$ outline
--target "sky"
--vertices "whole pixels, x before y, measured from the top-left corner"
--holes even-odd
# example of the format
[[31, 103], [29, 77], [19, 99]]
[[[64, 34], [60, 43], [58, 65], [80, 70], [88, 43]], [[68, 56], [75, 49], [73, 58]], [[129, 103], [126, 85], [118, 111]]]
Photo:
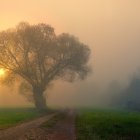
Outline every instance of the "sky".
[[[104, 96], [102, 90], [106, 88], [111, 81], [117, 80], [123, 84], [127, 83], [130, 77], [140, 69], [140, 38], [139, 40], [140, 32], [140, 8], [139, 10], [140, 0], [58, 0], [26, 0], [22, 1], [16, 0], [8, 1], [10, 0], [0, 0], [0, 30], [6, 29], [10, 27], [15, 27], [18, 23], [22, 21], [26, 21], [32, 24], [40, 23], [41, 22], [49, 24], [54, 27], [57, 34], [59, 34], [63, 32], [67, 32], [76, 36], [83, 42], [89, 46], [91, 50], [91, 55], [89, 63], [93, 71], [85, 81], [80, 81], [68, 84], [63, 82], [58, 81], [54, 83], [54, 86], [47, 90], [47, 100], [50, 105], [58, 105], [62, 106], [65, 104], [66, 106], [77, 105], [93, 105], [97, 103], [101, 102]], [[26, 100], [22, 96], [18, 94], [16, 89], [10, 90], [5, 87], [0, 86], [0, 106], [5, 105], [21, 105], [26, 104]]]

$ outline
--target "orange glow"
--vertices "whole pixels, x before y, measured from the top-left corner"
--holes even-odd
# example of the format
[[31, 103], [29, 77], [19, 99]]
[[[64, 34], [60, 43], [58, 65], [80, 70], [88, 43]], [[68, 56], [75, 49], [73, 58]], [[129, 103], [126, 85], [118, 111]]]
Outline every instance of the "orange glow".
[[3, 77], [5, 74], [5, 70], [2, 68], [0, 68], [0, 77]]

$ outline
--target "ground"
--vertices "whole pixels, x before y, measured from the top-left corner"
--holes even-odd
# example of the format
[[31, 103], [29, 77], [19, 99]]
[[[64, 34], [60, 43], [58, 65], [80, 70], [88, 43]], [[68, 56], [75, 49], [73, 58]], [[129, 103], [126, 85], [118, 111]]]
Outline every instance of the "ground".
[[140, 113], [138, 112], [130, 111], [122, 110], [124, 111], [116, 110], [100, 110], [87, 109], [79, 111], [79, 115], [77, 115], [76, 121], [77, 139], [78, 140], [140, 140]]
[[[140, 112], [127, 111], [107, 110], [85, 109], [79, 109], [76, 111], [72, 109], [66, 109], [68, 110], [63, 110], [55, 112], [48, 113], [41, 117], [42, 116], [38, 117], [35, 118], [36, 115], [30, 120], [27, 121], [27, 117], [22, 117], [24, 121], [21, 122], [22, 119], [18, 117], [13, 117], [14, 123], [17, 122], [14, 120], [20, 120], [20, 123], [15, 124], [9, 127], [10, 128], [5, 128], [5, 127], [0, 130], [0, 140], [140, 140]], [[9, 119], [8, 118], [6, 114], [7, 119], [6, 120], [10, 119], [11, 115], [10, 115]], [[7, 122], [5, 121], [1, 121], [5, 123]], [[13, 122], [12, 120], [9, 122]]]
[[48, 135], [48, 140], [76, 140], [75, 129], [75, 111], [73, 110], [68, 110], [66, 114], [63, 115], [61, 119], [59, 119], [52, 129]]
[[27, 121], [37, 117], [41, 115], [41, 113], [39, 113], [36, 109], [32, 108], [0, 108], [0, 129], [2, 129], [10, 127], [15, 125], [19, 123]]
[[41, 125], [43, 124], [50, 120], [52, 117], [56, 115], [56, 113], [55, 113], [38, 118], [32, 121], [26, 122], [21, 124], [14, 127], [8, 128], [10, 129], [2, 130], [0, 132], [0, 140], [75, 140], [75, 134], [74, 123], [75, 113], [71, 110], [67, 111], [65, 111], [65, 116], [64, 114], [63, 119], [58, 120], [57, 122], [51, 129], [43, 126]]

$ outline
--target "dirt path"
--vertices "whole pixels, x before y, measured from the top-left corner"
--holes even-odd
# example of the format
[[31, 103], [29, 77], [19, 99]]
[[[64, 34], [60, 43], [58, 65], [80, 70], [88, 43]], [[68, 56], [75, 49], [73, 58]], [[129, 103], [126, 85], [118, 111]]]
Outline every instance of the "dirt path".
[[75, 129], [75, 124], [74, 126], [75, 122], [75, 112], [74, 110], [70, 110], [66, 112], [64, 117], [56, 123], [56, 124], [52, 129], [48, 135], [48, 140], [76, 140]]
[[9, 128], [10, 129], [0, 131], [0, 140], [75, 140], [75, 128], [74, 124], [75, 118], [75, 112], [72, 110], [68, 110], [64, 112], [63, 118], [62, 118], [56, 122], [56, 123], [51, 129], [47, 129], [47, 128], [40, 126], [54, 116], [56, 114], [51, 114], [34, 120], [32, 121], [21, 124], [15, 127]]
[[[39, 128], [41, 124], [45, 123], [47, 121], [56, 114], [49, 114], [51, 115], [44, 116], [39, 118], [32, 121], [23, 123], [14, 127], [12, 127], [8, 129], [0, 131], [0, 140], [37, 140], [39, 139], [35, 136], [37, 135], [33, 135], [36, 133], [39, 135], [44, 135], [44, 131], [40, 128]], [[27, 134], [30, 132], [30, 135]], [[38, 132], [38, 133], [36, 132], [37, 130]], [[36, 137], [36, 139], [34, 138]], [[41, 140], [43, 140], [42, 138]]]

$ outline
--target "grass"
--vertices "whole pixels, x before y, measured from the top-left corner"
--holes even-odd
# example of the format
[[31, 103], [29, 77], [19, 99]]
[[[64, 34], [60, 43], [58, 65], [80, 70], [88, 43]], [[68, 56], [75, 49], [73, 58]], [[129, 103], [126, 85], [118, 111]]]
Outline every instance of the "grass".
[[10, 126], [12, 126], [18, 123], [25, 121], [30, 120], [34, 118], [39, 116], [40, 114], [38, 111], [32, 108], [15, 108], [13, 109], [9, 108], [9, 109], [7, 108], [5, 109], [0, 109], [0, 129], [6, 128]]
[[140, 113], [136, 112], [116, 111], [95, 110], [81, 110], [80, 109], [79, 114], [76, 119], [76, 120], [77, 140], [139, 140], [140, 138]]

